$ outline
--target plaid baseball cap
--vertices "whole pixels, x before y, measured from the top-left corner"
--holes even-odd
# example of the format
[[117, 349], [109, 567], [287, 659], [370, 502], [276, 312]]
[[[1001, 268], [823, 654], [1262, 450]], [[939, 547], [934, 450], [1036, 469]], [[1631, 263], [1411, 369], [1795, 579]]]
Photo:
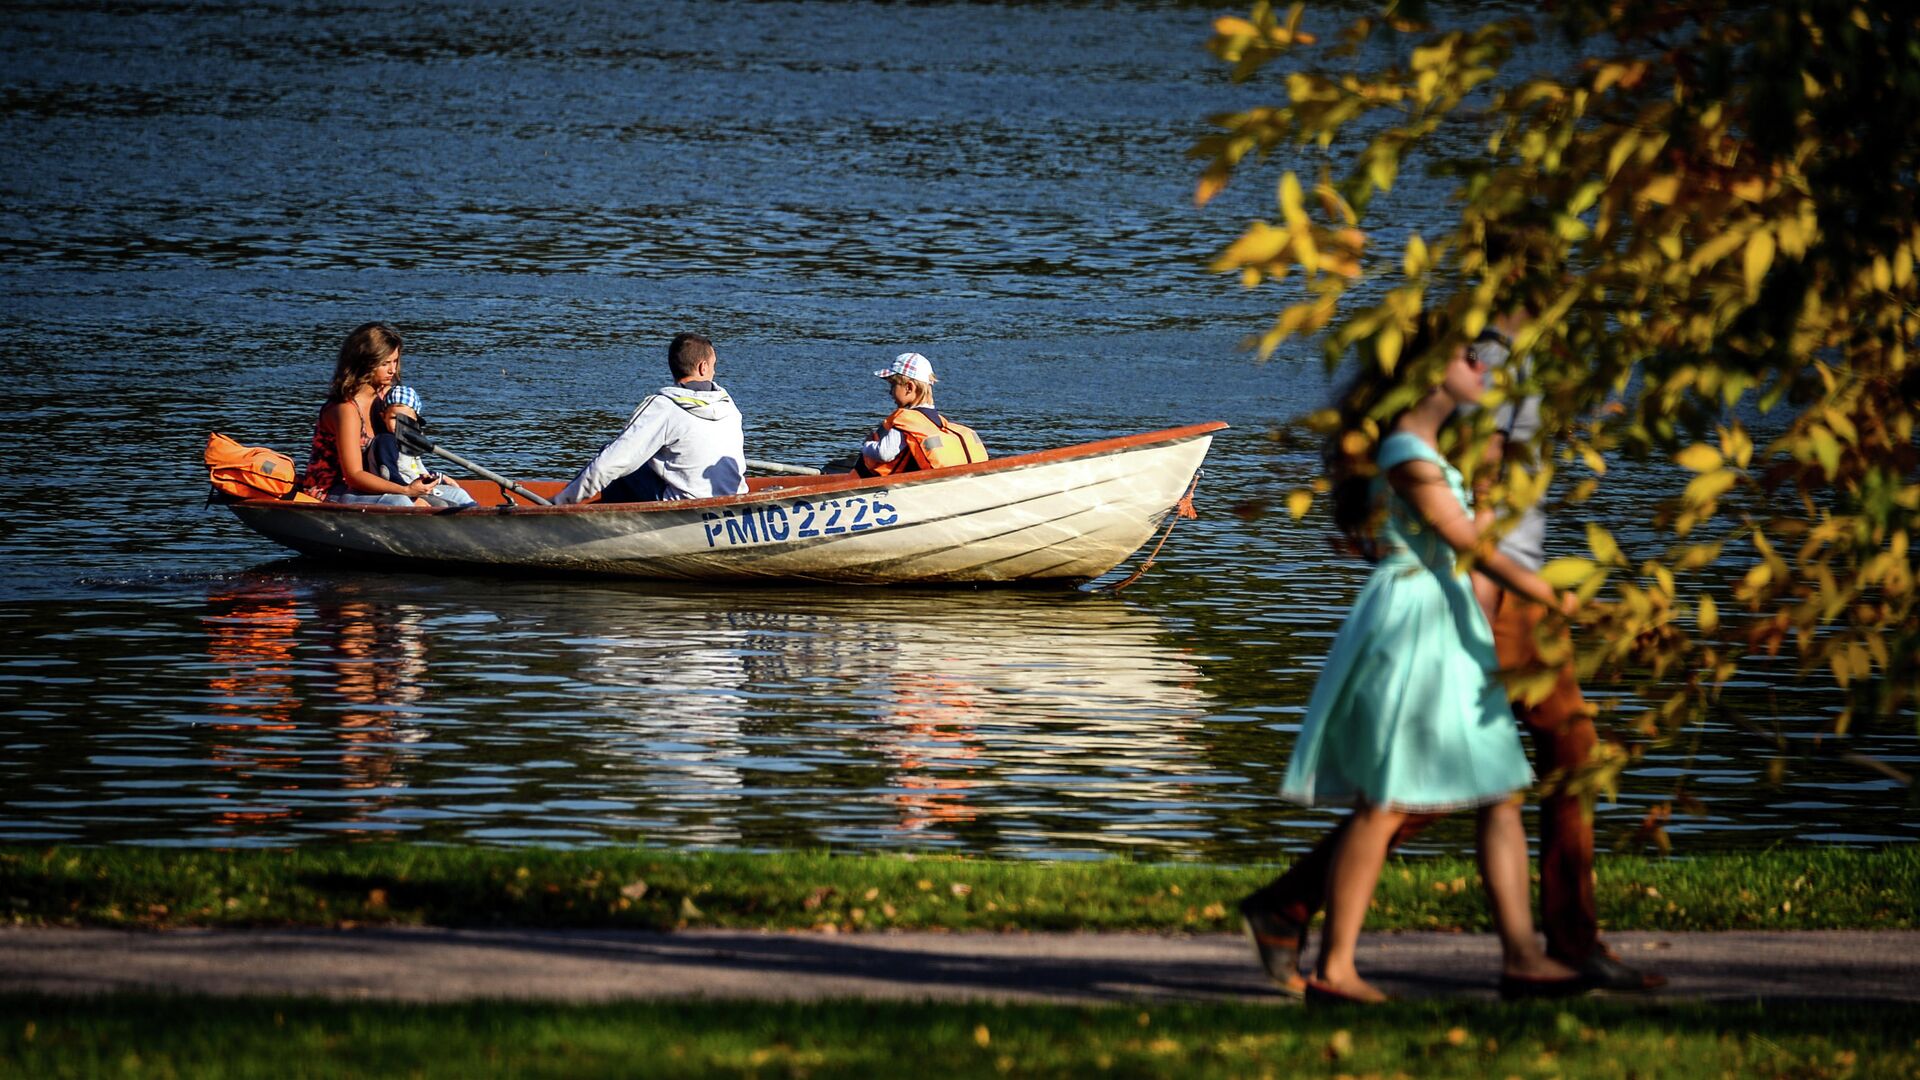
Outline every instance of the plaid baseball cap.
[[417, 414], [421, 414], [423, 410], [423, 399], [417, 391], [408, 386], [396, 385], [388, 390], [385, 400], [387, 407], [400, 406], [410, 408]]
[[887, 378], [894, 376], [903, 376], [927, 383], [937, 382], [930, 361], [922, 355], [914, 352], [906, 352], [896, 356], [886, 368], [875, 372], [876, 377]]

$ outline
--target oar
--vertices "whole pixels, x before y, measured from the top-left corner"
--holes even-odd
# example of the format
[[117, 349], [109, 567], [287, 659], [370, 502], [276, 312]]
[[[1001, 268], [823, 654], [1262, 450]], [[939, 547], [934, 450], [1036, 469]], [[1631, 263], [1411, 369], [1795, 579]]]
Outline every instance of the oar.
[[431, 441], [413, 418], [399, 414], [393, 416], [396, 439], [415, 454], [431, 454], [448, 460], [482, 478], [492, 481], [534, 503], [547, 506], [553, 505], [549, 500], [528, 490], [516, 482], [489, 470], [439, 446]]
[[821, 475], [822, 469], [762, 460], [745, 459], [744, 463], [747, 468], [775, 474], [803, 476]]

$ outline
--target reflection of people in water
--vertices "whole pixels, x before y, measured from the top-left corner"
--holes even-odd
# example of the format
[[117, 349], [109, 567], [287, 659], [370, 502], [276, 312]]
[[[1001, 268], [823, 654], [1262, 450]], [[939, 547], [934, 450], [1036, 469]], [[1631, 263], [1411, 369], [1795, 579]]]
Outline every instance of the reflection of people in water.
[[[216, 822], [239, 829], [298, 816], [297, 805], [274, 802], [273, 792], [296, 792], [311, 784], [295, 778], [294, 770], [311, 770], [315, 756], [310, 742], [286, 735], [315, 724], [314, 706], [330, 704], [324, 691], [319, 702], [299, 695], [301, 614], [299, 597], [286, 585], [267, 581], [242, 583], [210, 595], [202, 624], [207, 634], [209, 710], [224, 721], [210, 725], [222, 738], [211, 749], [212, 756], [238, 777], [253, 781], [256, 791], [216, 792], [217, 799], [234, 798], [237, 809], [216, 814]], [[342, 712], [324, 711], [329, 730], [344, 745], [338, 757], [346, 789], [396, 789], [404, 786], [394, 773], [400, 757], [393, 744], [416, 741], [421, 735], [407, 725], [410, 713], [394, 708], [422, 698], [427, 653], [417, 611], [409, 605], [335, 594], [335, 600], [318, 604], [304, 628], [330, 632], [332, 646], [326, 661], [334, 673], [333, 698], [350, 706]], [[268, 732], [283, 733], [270, 743], [260, 740]], [[352, 803], [361, 813], [376, 804]]]
[[320, 608], [319, 619], [335, 636], [330, 663], [337, 675], [335, 692], [349, 704], [374, 707], [341, 713], [338, 735], [348, 745], [340, 760], [350, 777], [344, 784], [351, 789], [402, 785], [392, 777], [396, 754], [385, 748], [393, 743], [415, 741], [419, 736], [403, 724], [408, 715], [390, 708], [418, 700], [423, 694], [422, 679], [427, 670], [425, 644], [417, 613], [410, 605], [344, 598], [336, 606]]
[[[245, 773], [286, 769], [299, 764], [298, 756], [266, 754], [242, 741], [261, 732], [292, 731], [301, 702], [294, 685], [294, 652], [299, 621], [294, 594], [283, 586], [226, 590], [211, 594], [201, 622], [207, 636], [209, 708], [214, 716], [226, 719], [209, 726], [221, 735], [210, 749], [212, 760], [224, 763], [220, 768]], [[233, 828], [263, 824], [290, 816], [286, 807], [243, 803], [234, 809], [221, 809], [214, 814], [215, 824]], [[230, 792], [216, 792], [214, 797], [228, 800]]]
[[[894, 791], [888, 796], [903, 812], [896, 829], [917, 833], [937, 824], [950, 825], [972, 821], [978, 814], [965, 800], [974, 782], [968, 778], [978, 767], [969, 763], [981, 754], [972, 729], [977, 712], [974, 700], [985, 692], [953, 678], [916, 671], [901, 671], [889, 678], [890, 707], [880, 717], [887, 724], [873, 740], [895, 760]], [[951, 834], [930, 834], [927, 839], [952, 839]]]

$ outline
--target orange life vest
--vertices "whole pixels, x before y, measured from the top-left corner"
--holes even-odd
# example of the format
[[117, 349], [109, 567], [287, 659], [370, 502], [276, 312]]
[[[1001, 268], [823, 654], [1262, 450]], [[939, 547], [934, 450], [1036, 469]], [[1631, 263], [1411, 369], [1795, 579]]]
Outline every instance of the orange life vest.
[[989, 455], [973, 429], [942, 417], [938, 426], [923, 412], [915, 408], [901, 408], [882, 421], [875, 438], [882, 438], [889, 429], [902, 432], [906, 449], [898, 458], [870, 467], [863, 459], [860, 471], [868, 475], [880, 476], [909, 471], [932, 469], [985, 461]]
[[244, 499], [253, 498], [287, 499], [290, 495], [297, 501], [317, 501], [308, 496], [293, 494], [297, 478], [293, 461], [289, 456], [264, 447], [247, 447], [219, 433], [210, 433], [205, 454], [211, 485], [222, 493]]

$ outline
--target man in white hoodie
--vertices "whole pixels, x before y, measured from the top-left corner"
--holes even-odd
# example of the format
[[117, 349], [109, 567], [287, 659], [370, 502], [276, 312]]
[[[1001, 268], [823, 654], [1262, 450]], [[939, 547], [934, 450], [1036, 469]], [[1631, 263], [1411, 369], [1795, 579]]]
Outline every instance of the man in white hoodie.
[[745, 493], [742, 416], [726, 392], [712, 381], [718, 358], [710, 340], [702, 335], [682, 332], [669, 345], [669, 365], [675, 382], [647, 397], [632, 413], [624, 429], [595, 456], [554, 500], [555, 504], [581, 503], [599, 495], [602, 502], [633, 502], [701, 498]]

